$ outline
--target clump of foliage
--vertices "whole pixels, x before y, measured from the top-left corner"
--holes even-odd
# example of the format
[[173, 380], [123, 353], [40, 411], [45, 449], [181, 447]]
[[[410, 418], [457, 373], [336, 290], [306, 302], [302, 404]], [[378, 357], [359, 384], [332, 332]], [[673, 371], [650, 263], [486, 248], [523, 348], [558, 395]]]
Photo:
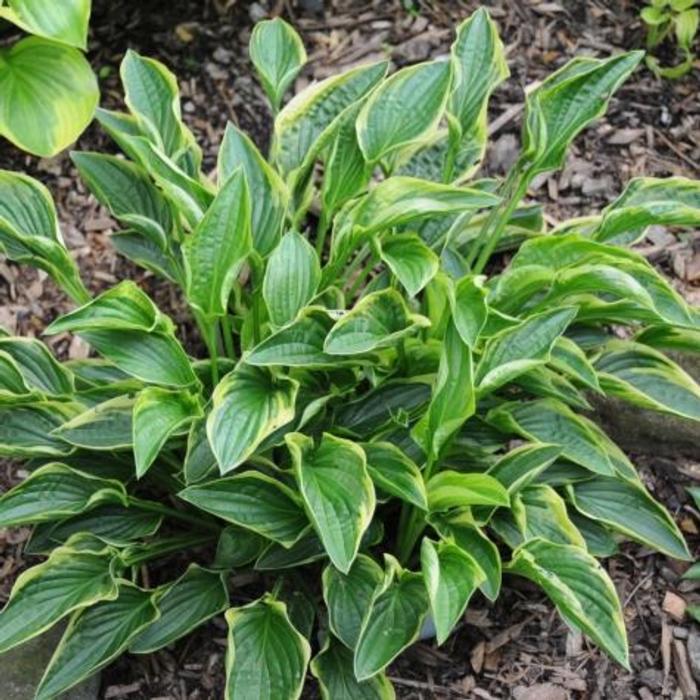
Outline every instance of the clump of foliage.
[[31, 35], [0, 49], [0, 137], [4, 137], [22, 149], [41, 156], [52, 156], [70, 145], [90, 123], [99, 99], [97, 80], [88, 62], [81, 52], [86, 49], [91, 0], [0, 0], [0, 23], [7, 21]]
[[650, 52], [658, 48], [669, 36], [673, 36], [684, 58], [681, 63], [674, 66], [664, 67], [660, 65], [659, 60], [650, 53], [646, 57], [646, 64], [657, 76], [674, 79], [681, 77], [690, 71], [693, 67], [696, 57], [693, 50], [693, 46], [697, 33], [700, 20], [700, 11], [698, 7], [698, 0], [649, 0], [648, 5], [644, 7], [640, 15], [647, 28], [647, 48]]
[[[561, 167], [571, 139], [605, 110], [607, 100], [642, 59], [639, 52], [570, 61], [527, 96], [520, 157], [504, 181], [476, 177], [487, 144], [487, 106], [491, 92], [508, 76], [502, 43], [488, 14], [480, 9], [459, 27], [449, 57], [388, 72], [387, 62], [363, 65], [310, 86], [279, 108], [306, 55], [294, 30], [280, 19], [261, 23], [254, 30], [249, 51], [275, 116], [273, 142], [267, 159], [233, 123], [228, 126], [219, 153], [216, 182], [201, 172], [201, 152], [180, 117], [176, 80], [160, 63], [128, 52], [121, 69], [129, 113], [98, 111], [98, 120], [127, 156], [73, 153], [81, 177], [124, 228], [111, 237], [118, 251], [181, 288], [209, 352], [203, 360], [188, 356], [171, 321], [136, 284], [127, 280], [91, 299], [61, 239], [50, 194], [37, 182], [16, 172], [0, 174], [0, 239], [9, 257], [45, 269], [79, 306], [47, 327], [46, 335], [76, 333], [102, 357], [59, 363], [38, 339], [0, 338], [0, 452], [29, 460], [30, 477], [0, 498], [0, 527], [34, 525], [28, 550], [48, 558], [19, 577], [0, 619], [0, 651], [12, 648], [68, 616], [70, 621], [36, 697], [52, 698], [124, 652], [147, 653], [170, 644], [225, 609], [228, 627], [227, 698], [298, 698], [309, 668], [327, 698], [393, 698], [385, 667], [423, 632], [445, 642], [476, 591], [495, 601], [504, 572], [532, 580], [549, 596], [566, 622], [584, 632], [621, 665], [629, 664], [623, 614], [614, 586], [596, 558], [614, 554], [619, 538], [631, 538], [675, 558], [688, 559], [686, 544], [670, 515], [650, 496], [629, 459], [588, 416], [588, 393], [613, 395], [647, 408], [700, 420], [700, 389], [661, 349], [698, 350], [699, 317], [647, 261], [629, 248], [650, 224], [690, 226], [700, 223], [700, 183], [679, 178], [634, 180], [605, 211], [546, 230], [541, 206], [522, 202], [535, 175]], [[151, 586], [147, 566], [175, 552], [196, 561], [176, 579]], [[248, 569], [256, 573], [249, 588], [234, 591], [239, 607], [229, 607], [228, 573]], [[494, 264], [494, 252], [511, 250], [508, 265]]]

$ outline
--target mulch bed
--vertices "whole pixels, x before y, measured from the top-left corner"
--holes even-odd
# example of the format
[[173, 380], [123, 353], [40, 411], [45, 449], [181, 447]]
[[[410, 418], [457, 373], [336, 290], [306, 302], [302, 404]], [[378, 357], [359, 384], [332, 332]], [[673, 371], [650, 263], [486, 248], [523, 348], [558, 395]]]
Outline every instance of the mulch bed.
[[[700, 587], [680, 579], [685, 566], [635, 545], [625, 545], [620, 554], [606, 563], [624, 603], [631, 647], [632, 673], [618, 667], [561, 622], [543, 595], [521, 579], [508, 579], [501, 599], [493, 607], [477, 596], [456, 634], [439, 650], [431, 643], [416, 644], [389, 671], [401, 698], [508, 698], [538, 700], [696, 697], [700, 675], [700, 631], [682, 612], [683, 602], [699, 597]], [[292, 19], [304, 38], [311, 61], [298, 80], [298, 87], [354, 64], [390, 55], [397, 67], [447, 53], [456, 24], [478, 4], [474, 2], [402, 2], [398, 0], [325, 0], [325, 15], [320, 0], [249, 2], [230, 0], [94, 0], [90, 57], [100, 76], [104, 106], [115, 108], [122, 104], [117, 65], [127, 47], [161, 59], [178, 75], [183, 96], [183, 112], [204, 151], [206, 169], [213, 170], [224, 125], [233, 119], [265, 149], [271, 122], [260, 90], [253, 78], [246, 50], [252, 23], [273, 11]], [[642, 67], [612, 100], [608, 114], [578, 138], [562, 171], [543, 177], [531, 187], [530, 196], [546, 203], [550, 222], [596, 212], [617, 196], [625, 182], [635, 175], [700, 177], [700, 70], [679, 81], [659, 81]], [[495, 94], [491, 111], [492, 140], [484, 172], [502, 175], [517, 154], [523, 90], [578, 54], [599, 56], [643, 45], [643, 29], [637, 17], [640, 3], [614, 0], [507, 1], [487, 2], [507, 46], [512, 78]], [[91, 290], [100, 291], [127, 277], [138, 280], [181, 327], [183, 341], [196, 352], [199, 345], [178, 292], [114, 254], [108, 239], [115, 223], [87, 192], [66, 155], [45, 162], [0, 143], [0, 168], [26, 171], [45, 182], [55, 196], [64, 235]], [[103, 672], [103, 697], [138, 700], [222, 698], [226, 629], [218, 618], [175, 647], [147, 657], [125, 657]], [[48, 322], [71, 307], [44, 275], [0, 259], [0, 324], [23, 335], [39, 335]], [[664, 460], [632, 454], [650, 490], [671, 510], [697, 552], [699, 515], [691, 509], [683, 487], [700, 476], [700, 453], [693, 459]], [[700, 303], [700, 243], [697, 232], [676, 237], [663, 230], [652, 230], [640, 247], [693, 303]], [[0, 530], [0, 605], [5, 601], [17, 573], [26, 565], [21, 552], [29, 530]], [[59, 356], [82, 357], [88, 350], [79, 340], [60, 336], [48, 339]], [[113, 151], [108, 139], [93, 125], [78, 142], [78, 150]], [[18, 465], [0, 464], [0, 492], [18, 480]]]

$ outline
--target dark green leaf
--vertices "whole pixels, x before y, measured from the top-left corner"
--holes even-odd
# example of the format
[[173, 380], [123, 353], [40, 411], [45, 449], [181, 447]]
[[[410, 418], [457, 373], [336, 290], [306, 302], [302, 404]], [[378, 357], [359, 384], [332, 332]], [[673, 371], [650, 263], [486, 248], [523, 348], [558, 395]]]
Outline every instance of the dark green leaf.
[[310, 645], [290, 622], [285, 604], [267, 596], [244, 607], [231, 609], [225, 614], [229, 627], [228, 640], [226, 694], [227, 700], [278, 700], [283, 699], [296, 700], [301, 694], [310, 654]]
[[50, 700], [99, 670], [126, 650], [131, 640], [144, 628], [159, 617], [153, 594], [142, 590], [124, 581], [119, 584], [118, 597], [114, 600], [101, 602], [80, 612], [73, 617], [56, 650], [36, 692], [36, 700]]
[[223, 575], [192, 564], [182, 576], [169, 586], [157, 601], [157, 607], [161, 616], [133, 638], [129, 645], [129, 652], [139, 654], [150, 653], [168, 645], [187, 634], [215, 615], [223, 611], [228, 605], [228, 594]]
[[275, 376], [268, 370], [241, 364], [222, 379], [213, 393], [213, 408], [207, 420], [207, 435], [222, 474], [229, 472], [244, 463], [255, 451], [265, 438], [294, 418], [298, 384], [295, 380], [282, 376]]
[[304, 533], [309, 525], [298, 495], [280, 482], [257, 472], [250, 471], [239, 475], [211, 481], [201, 485], [188, 487], [179, 494], [182, 499], [235, 525], [248, 529], [288, 547], [294, 544]]
[[375, 505], [374, 487], [367, 470], [365, 454], [360, 445], [325, 433], [317, 447], [312, 439], [297, 432], [286, 436], [286, 442], [291, 454], [295, 473], [308, 515], [332, 562], [341, 571], [347, 574], [358, 552], [361, 539], [373, 516]]
[[39, 468], [21, 483], [0, 497], [0, 527], [5, 527], [57, 520], [79, 513], [98, 503], [107, 502], [126, 504], [126, 491], [119, 481], [98, 478], [59, 463], [50, 463]]

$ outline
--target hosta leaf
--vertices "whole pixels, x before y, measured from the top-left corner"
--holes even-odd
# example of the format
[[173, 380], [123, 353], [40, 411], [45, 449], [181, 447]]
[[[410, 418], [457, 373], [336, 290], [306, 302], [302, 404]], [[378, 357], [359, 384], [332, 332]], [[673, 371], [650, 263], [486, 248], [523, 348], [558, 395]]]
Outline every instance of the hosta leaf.
[[532, 368], [514, 380], [515, 385], [522, 388], [529, 394], [535, 397], [547, 397], [557, 399], [575, 409], [590, 410], [591, 406], [586, 397], [569, 379], [557, 372], [545, 366], [539, 366]]
[[[158, 137], [147, 138], [141, 135], [134, 135], [129, 131], [122, 131], [123, 115], [116, 118], [114, 114], [100, 109], [96, 114], [102, 126], [118, 144], [122, 150], [146, 170], [165, 196], [179, 212], [189, 228], [195, 229], [214, 198], [213, 187], [204, 177], [197, 179], [166, 155], [154, 142], [158, 141]], [[197, 149], [193, 146], [188, 153], [196, 151], [195, 162], [200, 158]]]
[[153, 302], [134, 282], [127, 280], [108, 290], [81, 307], [58, 318], [46, 329], [45, 334], [55, 334], [67, 332], [79, 332], [89, 330], [140, 330], [148, 332], [159, 329], [166, 330], [172, 327], [170, 320], [163, 316]]
[[179, 342], [173, 337], [172, 333], [159, 331], [149, 332], [134, 330], [85, 330], [78, 334], [101, 355], [112, 362], [126, 373], [146, 382], [177, 387], [189, 386], [195, 382], [196, 378], [189, 359]]
[[150, 653], [170, 644], [189, 633], [215, 615], [224, 611], [228, 605], [228, 594], [223, 575], [203, 568], [195, 564], [191, 564], [183, 575], [169, 586], [157, 601], [157, 605], [160, 615], [157, 620], [143, 630], [130, 642], [129, 649], [130, 653]]
[[542, 295], [550, 288], [555, 276], [555, 271], [546, 265], [528, 264], [510, 266], [501, 273], [495, 277], [489, 292], [488, 300], [491, 307], [507, 314], [519, 313], [520, 309], [533, 297]]
[[310, 654], [310, 645], [291, 623], [285, 605], [268, 595], [244, 607], [231, 609], [225, 614], [229, 629], [226, 663], [226, 700], [277, 700], [281, 698], [296, 700], [301, 694]]
[[25, 399], [33, 395], [32, 389], [25, 380], [19, 367], [12, 356], [3, 350], [0, 350], [0, 404], [11, 403]]
[[[10, 259], [35, 266], [46, 271], [63, 290], [76, 302], [83, 303], [90, 296], [81, 281], [76, 265], [66, 248], [59, 229], [56, 211], [50, 193], [41, 183], [23, 174], [0, 170], [0, 250]], [[0, 135], [3, 127], [0, 122]], [[0, 71], [0, 85], [2, 80]]]
[[454, 77], [447, 107], [448, 113], [459, 123], [460, 141], [468, 143], [472, 149], [476, 148], [477, 153], [473, 160], [480, 160], [486, 147], [487, 137], [487, 109], [490, 96], [493, 90], [509, 76], [503, 44], [499, 37], [495, 23], [490, 18], [486, 8], [480, 8], [457, 28], [457, 37], [451, 48], [451, 59]]
[[[439, 129], [432, 134], [421, 139], [418, 149], [415, 153], [411, 154], [407, 162], [402, 162], [395, 171], [397, 175], [407, 175], [433, 181], [443, 181], [458, 185], [468, 179], [473, 172], [477, 163], [483, 156], [485, 141], [466, 139], [460, 143], [458, 139], [459, 135], [455, 120], [448, 113], [447, 118], [453, 130], [452, 134], [449, 129]], [[399, 156], [406, 156], [399, 152]]]
[[[22, 149], [43, 157], [52, 157], [75, 141], [92, 119], [99, 97], [97, 81], [88, 61], [77, 49], [38, 37], [27, 37], [0, 51], [0, 134]], [[42, 15], [46, 11], [42, 5]]]
[[110, 241], [118, 253], [157, 275], [173, 282], [179, 282], [180, 275], [171, 258], [167, 257], [159, 247], [142, 234], [131, 230], [113, 232], [110, 237]]
[[662, 350], [676, 350], [681, 352], [694, 353], [700, 345], [700, 329], [694, 330], [683, 328], [677, 328], [663, 325], [661, 326], [651, 326], [643, 329], [635, 335], [634, 341]]
[[89, 533], [114, 546], [124, 546], [135, 540], [153, 535], [159, 528], [163, 519], [161, 515], [140, 508], [132, 502], [127, 506], [117, 503], [105, 503], [72, 517], [55, 522], [47, 522], [34, 527], [31, 539], [24, 550], [33, 554], [44, 553], [57, 544], [64, 544], [73, 534]]
[[335, 366], [339, 365], [339, 358], [324, 352], [324, 342], [334, 323], [326, 310], [319, 307], [307, 307], [299, 315], [296, 321], [270, 335], [252, 349], [245, 357], [246, 363], [257, 366], [298, 366], [302, 367]]
[[[636, 253], [617, 246], [603, 244], [577, 234], [563, 234], [554, 236], [541, 236], [523, 244], [511, 262], [511, 270], [528, 265], [537, 265], [559, 270], [572, 267], [568, 272], [571, 291], [575, 291], [578, 280], [594, 294], [599, 288], [593, 279], [595, 273], [582, 272], [577, 281], [577, 273], [581, 266], [586, 265], [590, 268], [599, 265], [603, 268], [600, 279], [612, 290], [611, 284], [617, 283], [616, 296], [626, 297], [630, 291], [635, 294], [636, 299], [648, 307], [650, 298], [653, 306], [641, 316], [629, 310], [621, 322], [628, 322], [638, 316], [641, 320], [657, 322], [653, 312], [669, 323], [692, 328], [698, 324], [686, 303], [646, 260]], [[615, 269], [627, 275], [615, 274]], [[646, 297], [639, 289], [646, 291]]]
[[275, 112], [279, 109], [283, 96], [306, 61], [307, 57], [302, 41], [293, 27], [277, 16], [275, 19], [258, 22], [253, 28], [249, 48], [250, 56], [262, 84]]
[[417, 465], [396, 446], [388, 442], [368, 442], [361, 445], [366, 455], [368, 472], [377, 488], [386, 493], [398, 498], [423, 510], [428, 510], [426, 490], [422, 475]]
[[344, 204], [367, 187], [374, 167], [366, 162], [358, 141], [356, 126], [356, 118], [363, 104], [359, 101], [354, 108], [350, 108], [345, 111], [339, 124], [324, 164], [324, 172], [321, 197], [323, 205], [322, 213], [327, 223], [332, 215]]
[[499, 198], [487, 192], [473, 188], [451, 186], [405, 176], [393, 176], [379, 183], [363, 198], [352, 212], [352, 220], [354, 225], [366, 234], [384, 230], [430, 217], [437, 217], [487, 207], [495, 206], [499, 202]]
[[17, 407], [0, 407], [0, 455], [11, 457], [54, 456], [65, 456], [74, 451], [73, 447], [53, 434], [54, 430], [59, 427], [82, 410], [75, 404], [67, 404], [56, 402], [37, 402], [32, 405]]
[[355, 651], [354, 660], [355, 678], [360, 681], [367, 680], [380, 672], [407, 647], [417, 639], [429, 606], [428, 597], [421, 574], [401, 570], [397, 571], [398, 565], [393, 559], [388, 562], [389, 571], [385, 576], [385, 583], [374, 599], [371, 607], [366, 615]]
[[290, 547], [286, 548], [282, 545], [273, 542], [266, 546], [255, 562], [254, 568], [259, 571], [273, 571], [294, 568], [327, 558], [327, 554], [321, 541], [314, 532], [308, 532]]
[[324, 434], [319, 444], [314, 446], [314, 440], [299, 433], [286, 435], [286, 441], [291, 454], [296, 478], [308, 515], [332, 562], [341, 571], [347, 574], [358, 552], [361, 539], [373, 516], [375, 505], [375, 495], [373, 483], [367, 471], [365, 454], [361, 447], [347, 440]]
[[556, 369], [597, 392], [601, 391], [597, 374], [592, 364], [578, 344], [565, 336], [560, 336], [552, 348], [550, 355], [550, 365]]
[[419, 293], [438, 271], [439, 265], [439, 257], [415, 234], [403, 234], [389, 237], [381, 242], [381, 252], [382, 258], [399, 280], [410, 296], [414, 296]]
[[36, 700], [49, 700], [101, 669], [127, 649], [130, 641], [145, 627], [157, 619], [159, 613], [154, 602], [154, 595], [124, 581], [119, 584], [118, 597], [114, 600], [101, 602], [78, 613], [70, 622], [56, 650], [36, 692]]
[[619, 549], [618, 544], [612, 533], [603, 525], [598, 522], [580, 514], [571, 508], [569, 514], [570, 519], [584, 538], [586, 544], [586, 548], [589, 553], [597, 558], [608, 557], [617, 554]]
[[374, 390], [354, 401], [340, 408], [337, 414], [335, 424], [356, 435], [363, 436], [368, 436], [395, 421], [397, 415], [414, 416], [420, 408], [430, 400], [430, 385], [421, 379], [384, 382]]
[[449, 542], [435, 543], [424, 537], [421, 548], [421, 568], [429, 598], [433, 621], [435, 625], [438, 645], [444, 643], [464, 612], [471, 596], [485, 577], [483, 571], [469, 554], [456, 544]]
[[495, 544], [475, 525], [471, 514], [467, 511], [450, 514], [433, 514], [430, 518], [431, 523], [444, 539], [450, 538], [463, 550], [477, 561], [486, 578], [480, 585], [480, 589], [489, 600], [496, 600], [500, 591], [502, 575], [502, 565], [499, 551]]
[[0, 527], [5, 527], [56, 520], [80, 513], [92, 506], [102, 502], [120, 503], [126, 506], [126, 492], [121, 482], [91, 476], [60, 463], [49, 463], [35, 470], [24, 481], [7, 492], [0, 497]]
[[507, 328], [489, 339], [476, 369], [475, 380], [481, 394], [489, 393], [527, 371], [547, 361], [554, 343], [562, 334], [574, 318], [578, 309], [574, 307], [564, 307], [529, 317], [517, 325]]
[[658, 410], [696, 420], [700, 420], [700, 388], [693, 379], [677, 365], [662, 354], [642, 344], [621, 341], [610, 343], [596, 360], [595, 365], [603, 390], [608, 394], [612, 394], [643, 407]]
[[137, 478], [143, 477], [170, 436], [184, 429], [192, 419], [203, 414], [197, 397], [185, 391], [171, 391], [157, 387], [148, 387], [139, 393], [133, 406], [133, 442]]
[[267, 256], [276, 246], [282, 231], [288, 195], [286, 187], [281, 178], [262, 156], [255, 145], [246, 134], [229, 122], [227, 125], [218, 155], [218, 177], [221, 184], [225, 183], [238, 167], [242, 167], [247, 181], [250, 198], [251, 212], [251, 232], [254, 249], [263, 257]]
[[561, 166], [568, 146], [581, 130], [604, 113], [610, 96], [633, 71], [641, 59], [643, 52], [635, 51], [604, 59], [576, 58], [551, 75], [535, 90], [528, 95], [522, 140], [529, 176]]
[[524, 544], [514, 552], [512, 561], [508, 566], [509, 571], [525, 577], [538, 584], [554, 602], [559, 612], [566, 621], [586, 634], [619, 663], [628, 668], [628, 650], [622, 609], [613, 584], [608, 575], [594, 558], [579, 547], [549, 543], [539, 538]]
[[436, 127], [444, 110], [452, 75], [450, 62], [434, 61], [419, 64], [401, 69], [383, 82], [372, 94], [363, 107], [357, 119], [357, 131], [360, 146], [367, 161], [377, 162], [395, 150], [412, 144]]
[[348, 312], [337, 321], [326, 338], [323, 351], [332, 355], [349, 355], [362, 354], [384, 347], [392, 346], [409, 334], [430, 323], [425, 317], [411, 313], [402, 297], [396, 290], [389, 289], [369, 294], [361, 299], [352, 310]]
[[697, 227], [700, 223], [700, 184], [696, 181], [678, 177], [671, 178], [635, 178], [630, 181], [621, 195], [604, 210], [602, 220], [594, 230], [593, 236], [597, 241], [616, 243], [632, 243], [639, 239], [649, 225]]
[[598, 477], [568, 487], [569, 496], [578, 510], [588, 517], [601, 522], [633, 539], [675, 558], [682, 559], [690, 559], [687, 546], [678, 528], [665, 509], [648, 494], [642, 485], [621, 479], [606, 477]]
[[590, 421], [582, 416], [576, 414], [562, 403], [552, 399], [543, 399], [524, 403], [509, 403], [492, 410], [488, 416], [488, 421], [500, 428], [511, 431], [531, 440], [559, 445], [563, 448], [562, 456], [598, 474], [609, 475], [615, 474], [615, 464], [608, 451], [606, 442]]
[[384, 76], [388, 65], [386, 61], [372, 64], [363, 65], [313, 84], [295, 96], [278, 115], [275, 121], [275, 130], [276, 138], [274, 156], [282, 172], [286, 176], [300, 168], [315, 156], [327, 142], [332, 134], [344, 110], [363, 98]]
[[466, 276], [460, 279], [454, 286], [450, 299], [453, 321], [463, 342], [471, 348], [474, 348], [481, 332], [484, 327], [488, 313], [486, 298], [486, 292], [483, 288], [481, 279], [470, 276]]
[[450, 470], [445, 470], [433, 476], [427, 484], [428, 503], [431, 511], [447, 510], [456, 507], [460, 508], [475, 505], [500, 506], [508, 506], [510, 502], [507, 490], [494, 478], [486, 474], [470, 473], [462, 473]]
[[222, 475], [234, 469], [246, 461], [267, 436], [294, 418], [298, 384], [295, 380], [282, 376], [277, 377], [265, 369], [245, 365], [241, 365], [225, 376], [215, 389], [213, 396], [213, 408], [207, 420], [207, 434]]
[[309, 524], [298, 495], [279, 481], [252, 470], [236, 476], [219, 479], [200, 485], [188, 487], [179, 494], [180, 498], [235, 525], [248, 529], [288, 547], [295, 543], [307, 529]]
[[323, 574], [323, 596], [328, 612], [330, 630], [348, 649], [355, 649], [361, 630], [363, 621], [371, 605], [375, 594], [383, 582], [384, 575], [380, 566], [368, 556], [359, 554], [346, 574], [331, 565], [325, 568]]
[[86, 49], [87, 36], [91, 5], [91, 0], [67, 0], [59, 6], [47, 5], [41, 0], [8, 0], [0, 10], [0, 18], [9, 21], [29, 33], [82, 49]]
[[617, 268], [611, 265], [592, 264], [590, 265], [581, 265], [565, 270], [560, 271], [554, 278], [552, 288], [542, 304], [550, 304], [566, 298], [576, 298], [576, 295], [586, 294], [607, 295], [617, 298], [634, 301], [643, 308], [654, 309], [654, 301], [642, 284], [637, 281], [632, 273]]
[[190, 302], [206, 316], [221, 316], [227, 313], [228, 301], [234, 282], [242, 264], [252, 249], [251, 228], [251, 206], [248, 187], [242, 166], [234, 172], [224, 184], [199, 224], [183, 246], [183, 255], [185, 266], [187, 295]]
[[71, 396], [75, 390], [74, 379], [72, 373], [56, 360], [46, 346], [36, 339], [15, 337], [11, 338], [0, 338], [0, 352], [11, 358], [23, 381], [30, 387], [52, 396]]
[[322, 700], [394, 700], [395, 693], [390, 681], [384, 674], [378, 674], [367, 680], [360, 682], [355, 677], [353, 667], [353, 653], [330, 637], [323, 649], [311, 662], [311, 671], [319, 682]]
[[16, 580], [7, 604], [0, 613], [0, 653], [26, 641], [48, 629], [59, 620], [75, 610], [95, 603], [101, 600], [114, 599], [118, 593], [111, 563], [114, 556], [106, 550], [100, 552], [78, 551], [70, 547], [61, 547], [54, 550], [46, 561], [23, 572]]
[[524, 524], [523, 533], [525, 541], [539, 537], [549, 542], [574, 545], [586, 549], [586, 544], [582, 535], [569, 517], [564, 499], [550, 486], [546, 485], [530, 485], [518, 493], [518, 504], [522, 508]]
[[155, 60], [141, 56], [132, 50], [128, 50], [120, 66], [120, 74], [125, 92], [125, 101], [131, 112], [136, 116], [142, 131], [146, 133], [150, 141], [168, 156], [175, 158], [181, 155], [184, 148], [192, 146], [193, 138], [181, 121], [178, 84], [175, 76], [162, 64]]
[[54, 430], [53, 434], [71, 445], [92, 450], [106, 450], [121, 449], [129, 447], [133, 444], [133, 416], [134, 400], [128, 396], [119, 396], [98, 404], [78, 415]]
[[454, 322], [450, 322], [445, 335], [438, 373], [432, 399], [423, 424], [426, 433], [424, 441], [433, 459], [436, 459], [447, 442], [474, 412], [476, 407], [473, 379], [472, 353], [470, 347], [465, 345], [456, 328]]
[[139, 230], [145, 237], [162, 250], [166, 249], [168, 236], [173, 226], [172, 215], [168, 202], [152, 182], [144, 170], [135, 164], [118, 157], [99, 153], [83, 152], [72, 152], [71, 159], [78, 169], [81, 177], [98, 200], [110, 210], [111, 214], [128, 226]]
[[489, 468], [488, 474], [499, 481], [507, 489], [509, 494], [513, 494], [527, 486], [531, 482], [545, 469], [552, 464], [562, 451], [562, 446], [542, 443], [530, 443], [519, 446], [510, 451]]
[[188, 485], [202, 480], [217, 467], [216, 457], [211, 449], [206, 432], [206, 420], [202, 418], [195, 418], [191, 425], [187, 442], [187, 449], [183, 466], [185, 481]]
[[278, 326], [283, 326], [295, 320], [300, 310], [309, 303], [317, 291], [321, 276], [321, 267], [316, 252], [304, 237], [296, 231], [290, 231], [284, 235], [270, 257], [266, 269], [262, 291], [272, 323]]
[[215, 560], [213, 565], [214, 569], [229, 569], [241, 567], [255, 560], [271, 542], [254, 532], [228, 524], [221, 532], [217, 545]]

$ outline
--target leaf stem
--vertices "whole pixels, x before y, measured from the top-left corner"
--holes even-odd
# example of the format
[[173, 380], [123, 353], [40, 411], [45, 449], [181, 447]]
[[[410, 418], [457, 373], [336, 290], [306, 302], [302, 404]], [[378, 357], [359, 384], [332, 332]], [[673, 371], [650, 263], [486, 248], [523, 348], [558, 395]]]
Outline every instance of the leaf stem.
[[315, 248], [320, 260], [322, 255], [325, 243], [330, 226], [330, 221], [326, 215], [325, 210], [322, 210], [319, 219], [316, 234]]
[[[472, 270], [473, 274], [481, 274], [492, 254], [496, 248], [510, 218], [525, 194], [530, 180], [525, 174], [519, 174], [506, 192], [505, 197], [506, 203], [503, 208], [499, 207], [495, 210], [497, 214], [497, 219], [492, 233], [489, 234], [486, 225], [476, 241], [483, 243], [479, 256]], [[485, 233], [483, 242], [481, 241], [483, 233]], [[487, 225], [491, 222], [487, 221]]]
[[[377, 263], [377, 256], [372, 255], [365, 263], [363, 268], [359, 272], [347, 292], [348, 297], [351, 298], [358, 292]], [[348, 279], [358, 270], [370, 251], [369, 246], [365, 245], [359, 252], [343, 275]]]
[[198, 516], [192, 515], [186, 512], [152, 501], [144, 500], [134, 497], [129, 497], [129, 503], [142, 510], [144, 510], [182, 521], [201, 528], [217, 532], [220, 532], [221, 528], [218, 524]]
[[[408, 504], [403, 504], [399, 520], [399, 533], [397, 539], [397, 556], [400, 562], [406, 564], [426, 524], [424, 513], [416, 507]], [[424, 471], [423, 478], [426, 484], [432, 475], [436, 462], [434, 458], [429, 456]]]
[[145, 549], [139, 553], [124, 557], [123, 562], [125, 566], [138, 566], [155, 559], [165, 556], [174, 552], [179, 552], [185, 549], [206, 544], [216, 539], [216, 535], [204, 533], [196, 534], [170, 538], [168, 539], [172, 540], [163, 545], [161, 540], [160, 546], [149, 550]]
[[207, 348], [211, 362], [211, 375], [212, 383], [214, 387], [219, 383], [218, 353], [217, 323], [216, 318], [211, 319], [206, 317], [198, 311], [193, 310], [195, 319], [199, 328], [201, 336]]
[[231, 321], [228, 313], [221, 318], [221, 330], [226, 356], [231, 359], [235, 359], [235, 349], [233, 343], [233, 335]]

